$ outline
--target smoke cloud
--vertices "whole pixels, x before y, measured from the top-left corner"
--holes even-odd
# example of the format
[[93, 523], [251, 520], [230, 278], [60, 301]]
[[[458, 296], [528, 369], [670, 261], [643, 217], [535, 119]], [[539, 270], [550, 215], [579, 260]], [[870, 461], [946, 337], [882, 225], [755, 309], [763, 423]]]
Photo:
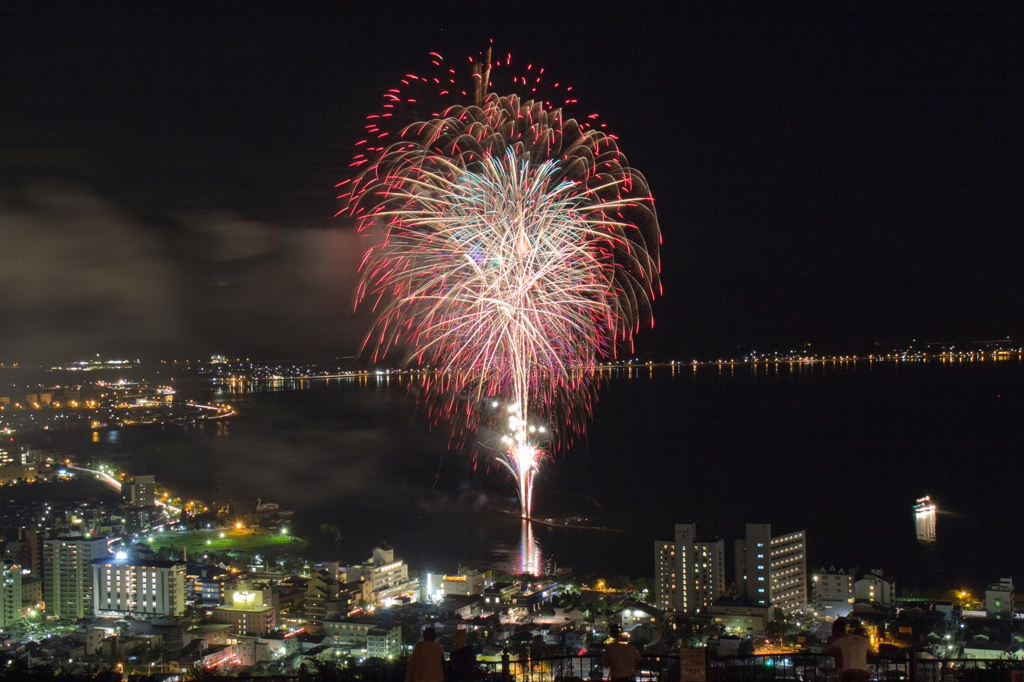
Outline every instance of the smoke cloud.
[[270, 358], [336, 357], [355, 353], [364, 321], [353, 317], [352, 307], [357, 265], [364, 246], [353, 230], [275, 226], [245, 219], [229, 212], [178, 213], [158, 220], [140, 220], [111, 201], [81, 188], [41, 184], [6, 194], [0, 202], [0, 362], [50, 363], [79, 359], [96, 354], [132, 357], [184, 357], [197, 353]]

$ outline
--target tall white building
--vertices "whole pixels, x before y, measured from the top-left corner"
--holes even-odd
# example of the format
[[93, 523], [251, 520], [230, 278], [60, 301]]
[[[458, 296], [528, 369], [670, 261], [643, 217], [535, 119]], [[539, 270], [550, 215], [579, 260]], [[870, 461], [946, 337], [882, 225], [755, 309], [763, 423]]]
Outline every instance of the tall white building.
[[663, 610], [684, 613], [704, 612], [725, 590], [724, 539], [701, 539], [696, 537], [696, 524], [675, 524], [675, 542], [655, 541], [655, 591], [656, 605]]
[[140, 559], [129, 559], [119, 555], [92, 560], [95, 614], [128, 614], [142, 616], [179, 616], [186, 611], [186, 565], [180, 562]]
[[125, 501], [137, 507], [145, 507], [154, 505], [156, 496], [155, 479], [154, 475], [136, 475], [131, 483], [125, 486], [124, 495]]
[[0, 629], [9, 627], [22, 618], [22, 567], [14, 562], [2, 561], [0, 565]]
[[892, 606], [895, 599], [895, 583], [891, 577], [886, 577], [881, 569], [860, 570], [856, 566], [848, 570], [831, 567], [827, 570], [823, 568], [812, 578], [814, 589], [814, 610], [820, 616], [828, 619], [848, 616], [854, 609], [854, 601], [861, 601], [883, 606]]
[[394, 547], [386, 545], [372, 549], [372, 558], [364, 564], [345, 567], [346, 582], [352, 582], [362, 579], [372, 586], [373, 597], [374, 601], [382, 601], [402, 594], [418, 592], [419, 586], [417, 579], [409, 579], [408, 566], [402, 559], [396, 559]]
[[770, 524], [746, 524], [746, 540], [735, 540], [735, 578], [738, 591], [754, 604], [760, 606], [770, 605], [788, 614], [805, 609], [807, 605], [806, 543], [804, 530], [772, 537]]
[[872, 569], [859, 574], [854, 584], [855, 599], [866, 601], [884, 606], [892, 606], [895, 601], [895, 581], [890, 577], [886, 577], [881, 569]]
[[815, 602], [814, 607], [819, 616], [830, 619], [848, 616], [851, 610], [855, 596], [853, 571], [849, 572], [841, 568], [831, 567], [827, 570], [823, 568], [813, 578]]
[[990, 584], [986, 590], [986, 616], [991, 619], [995, 619], [1007, 622], [1012, 622], [1014, 615], [1014, 607], [1015, 591], [1012, 578], [1002, 578], [998, 582]]
[[236, 634], [245, 634], [264, 635], [274, 630], [277, 625], [277, 611], [272, 604], [272, 590], [267, 585], [246, 580], [241, 580], [225, 590], [225, 604], [214, 609], [212, 615], [214, 624], [231, 624]]
[[387, 660], [400, 658], [402, 651], [401, 626], [388, 627], [382, 625], [371, 629], [367, 632], [366, 645], [367, 657]]
[[94, 577], [91, 563], [93, 559], [109, 556], [106, 539], [95, 539], [84, 537], [60, 537], [44, 541], [43, 548], [45, 614], [49, 618], [78, 620], [93, 615], [94, 603], [93, 591]]
[[676, 546], [674, 541], [655, 541], [655, 583], [654, 587], [655, 605], [659, 608], [666, 611], [676, 611], [676, 592], [678, 588], [678, 575], [676, 565]]

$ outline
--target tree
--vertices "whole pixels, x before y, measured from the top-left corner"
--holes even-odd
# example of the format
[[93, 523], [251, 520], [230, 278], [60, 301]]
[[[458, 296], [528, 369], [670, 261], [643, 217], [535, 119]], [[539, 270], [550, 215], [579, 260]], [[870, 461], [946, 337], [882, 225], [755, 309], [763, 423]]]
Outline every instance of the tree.
[[192, 623], [198, 625], [203, 621], [202, 609], [196, 604], [190, 604], [186, 606], [183, 616]]
[[203, 666], [198, 668], [192, 668], [184, 678], [185, 682], [209, 682], [222, 680], [227, 677], [215, 669], [207, 669]]
[[335, 539], [338, 550], [340, 551], [340, 544], [342, 536], [340, 527], [335, 524], [325, 523], [320, 525], [320, 531], [331, 536]]
[[608, 580], [607, 585], [609, 589], [616, 590], [627, 590], [630, 586], [630, 580], [627, 576], [623, 576], [616, 576]]
[[780, 644], [783, 636], [787, 629], [787, 624], [784, 620], [780, 620], [777, 615], [766, 627], [766, 637], [773, 643]]

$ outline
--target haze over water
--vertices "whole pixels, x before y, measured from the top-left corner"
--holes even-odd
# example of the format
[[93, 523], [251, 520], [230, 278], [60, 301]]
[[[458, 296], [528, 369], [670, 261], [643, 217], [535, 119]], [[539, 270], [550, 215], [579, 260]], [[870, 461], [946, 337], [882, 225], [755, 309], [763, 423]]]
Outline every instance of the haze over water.
[[[585, 516], [623, 533], [533, 527], [525, 530], [517, 519], [496, 510], [517, 510], [513, 484], [481, 449], [450, 451], [443, 427], [432, 430], [399, 379], [313, 381], [236, 395], [221, 389], [208, 399], [235, 404], [242, 416], [186, 431], [175, 427], [126, 429], [119, 436], [127, 467], [152, 473], [177, 492], [206, 499], [270, 500], [295, 511], [294, 530], [311, 540], [310, 556], [363, 560], [373, 545], [387, 540], [417, 569], [453, 571], [458, 563], [490, 562], [506, 568], [522, 567], [528, 560], [606, 575], [652, 575], [654, 540], [673, 537], [673, 523], [696, 520], [701, 534], [741, 537], [744, 522], [769, 522], [780, 531], [807, 529], [809, 572], [828, 565], [882, 567], [908, 587], [978, 586], [1000, 577], [1024, 575], [1024, 518], [1015, 481], [1024, 447], [1024, 364], [1013, 362], [860, 362], [847, 364], [669, 367], [617, 372], [604, 382], [587, 438], [546, 464], [537, 480], [535, 517]], [[939, 506], [936, 543], [917, 543], [912, 505], [926, 494]], [[344, 536], [339, 546], [318, 530], [321, 523], [337, 523]], [[521, 557], [525, 533], [533, 550]]]

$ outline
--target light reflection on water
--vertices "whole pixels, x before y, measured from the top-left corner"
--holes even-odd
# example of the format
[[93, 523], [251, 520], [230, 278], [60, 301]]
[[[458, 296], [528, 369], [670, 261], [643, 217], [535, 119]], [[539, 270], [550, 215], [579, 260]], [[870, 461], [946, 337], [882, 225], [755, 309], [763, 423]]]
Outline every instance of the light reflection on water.
[[237, 395], [305, 390], [314, 387], [347, 385], [364, 387], [371, 386], [385, 388], [394, 385], [407, 385], [409, 381], [420, 382], [425, 373], [404, 371], [378, 374], [357, 374], [341, 376], [247, 380], [236, 380], [224, 381], [216, 384], [212, 392], [214, 396], [223, 397]]
[[539, 576], [546, 573], [543, 561], [543, 555], [539, 539], [534, 535], [532, 522], [524, 519], [521, 523], [521, 530], [519, 560], [519, 573]]
[[510, 538], [508, 542], [500, 542], [495, 545], [492, 554], [493, 559], [492, 567], [504, 573], [515, 575], [527, 574], [537, 576], [541, 576], [549, 573], [551, 568], [542, 548], [540, 540], [534, 531], [534, 524], [524, 518], [520, 523], [518, 544]]

